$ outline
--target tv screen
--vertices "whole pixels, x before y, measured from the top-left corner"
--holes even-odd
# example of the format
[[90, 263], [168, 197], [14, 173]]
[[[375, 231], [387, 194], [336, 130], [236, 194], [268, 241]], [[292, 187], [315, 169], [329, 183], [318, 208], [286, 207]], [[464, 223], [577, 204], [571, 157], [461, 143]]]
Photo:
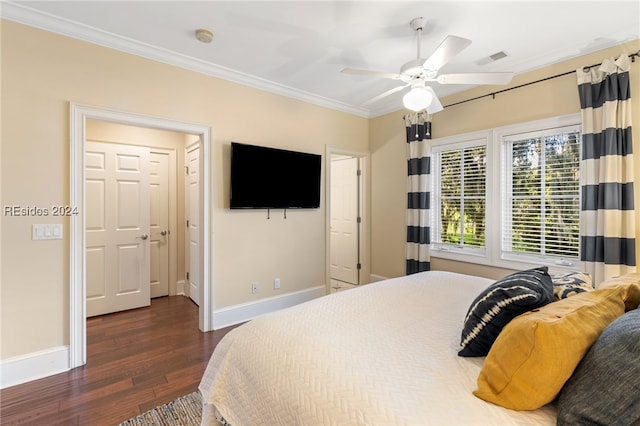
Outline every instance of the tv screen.
[[320, 208], [321, 155], [232, 142], [231, 149], [230, 207], [234, 209], [303, 208]]

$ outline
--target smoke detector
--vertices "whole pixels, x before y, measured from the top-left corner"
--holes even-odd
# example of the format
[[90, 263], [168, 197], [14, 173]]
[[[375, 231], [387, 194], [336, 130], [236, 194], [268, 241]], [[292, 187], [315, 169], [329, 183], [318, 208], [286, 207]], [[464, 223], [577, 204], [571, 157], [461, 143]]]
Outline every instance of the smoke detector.
[[200, 42], [205, 43], [210, 43], [213, 39], [213, 32], [210, 31], [206, 29], [197, 29], [195, 32], [195, 36]]

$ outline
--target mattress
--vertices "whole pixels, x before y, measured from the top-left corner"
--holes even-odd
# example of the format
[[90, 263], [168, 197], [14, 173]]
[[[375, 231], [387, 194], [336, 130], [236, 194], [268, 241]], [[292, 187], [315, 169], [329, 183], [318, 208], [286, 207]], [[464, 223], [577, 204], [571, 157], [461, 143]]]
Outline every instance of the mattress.
[[457, 356], [461, 330], [467, 309], [479, 292], [493, 282], [487, 279], [448, 272], [433, 271], [392, 279], [329, 295], [255, 319], [229, 332], [220, 342], [213, 353], [199, 387], [203, 397], [203, 425], [214, 425], [221, 421], [234, 425], [366, 425], [501, 425], [505, 424], [532, 425], [556, 424], [556, 409], [552, 404], [533, 411], [512, 411], [481, 400], [472, 395], [484, 358], [465, 358]]

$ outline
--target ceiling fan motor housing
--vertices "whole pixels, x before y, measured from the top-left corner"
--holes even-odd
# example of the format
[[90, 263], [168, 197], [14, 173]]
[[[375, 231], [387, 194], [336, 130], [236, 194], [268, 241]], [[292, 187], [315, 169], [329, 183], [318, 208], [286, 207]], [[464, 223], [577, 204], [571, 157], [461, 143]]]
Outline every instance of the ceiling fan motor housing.
[[408, 82], [417, 77], [422, 76], [426, 79], [431, 79], [435, 77], [438, 71], [427, 70], [423, 66], [427, 59], [419, 58], [408, 62], [403, 65], [400, 70], [402, 77], [406, 77], [408, 79], [400, 78], [404, 81]]
[[415, 31], [419, 31], [423, 30], [426, 22], [424, 18], [422, 17], [418, 17], [411, 20], [410, 23], [411, 28]]

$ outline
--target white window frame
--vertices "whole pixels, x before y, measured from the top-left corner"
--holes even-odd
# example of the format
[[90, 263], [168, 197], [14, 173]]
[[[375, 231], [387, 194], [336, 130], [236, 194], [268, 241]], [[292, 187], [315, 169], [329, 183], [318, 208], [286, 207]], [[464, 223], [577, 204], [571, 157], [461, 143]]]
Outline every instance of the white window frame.
[[[543, 121], [549, 125], [534, 128], [526, 125], [513, 132], [514, 129], [506, 129], [496, 132], [495, 136], [501, 148], [501, 184], [500, 191], [501, 199], [500, 210], [501, 220], [511, 221], [511, 217], [505, 217], [507, 210], [507, 199], [506, 194], [510, 187], [511, 183], [507, 181], [508, 173], [508, 166], [505, 162], [511, 157], [509, 152], [507, 152], [508, 141], [516, 139], [521, 140], [530, 137], [543, 137], [565, 132], [582, 132], [579, 115], [577, 124], [570, 119], [568, 124], [560, 125], [560, 123], [553, 121], [549, 122]], [[500, 248], [500, 255], [502, 260], [511, 261], [524, 262], [534, 264], [541, 264], [551, 266], [571, 267], [576, 268], [579, 266], [579, 255], [572, 257], [560, 258], [552, 256], [546, 256], [529, 253], [517, 253], [502, 250], [503, 237], [501, 233]], [[499, 229], [503, 232], [502, 225]]]
[[[448, 243], [441, 243], [439, 222], [440, 222], [439, 196], [441, 183], [439, 169], [440, 171], [440, 162], [437, 154], [445, 151], [460, 150], [473, 147], [482, 146], [486, 146], [486, 173], [489, 174], [490, 160], [490, 149], [491, 133], [487, 131], [481, 131], [462, 135], [436, 139], [432, 140], [432, 154], [433, 162], [432, 175], [434, 180], [433, 185], [431, 205], [431, 219], [432, 239], [431, 250], [443, 255], [439, 257], [455, 258], [460, 255], [464, 257], [472, 257], [479, 260], [486, 258], [486, 251], [487, 243], [486, 239], [484, 248], [464, 246], [460, 246]], [[485, 227], [485, 236], [488, 237], [490, 230]], [[487, 185], [486, 190], [487, 198], [490, 191]], [[488, 200], [485, 200], [486, 206], [490, 206]], [[485, 217], [485, 226], [487, 221]]]
[[[503, 238], [501, 223], [504, 206], [503, 188], [505, 187], [503, 168], [504, 146], [503, 140], [513, 135], [535, 132], [542, 132], [548, 129], [564, 128], [575, 125], [580, 130], [581, 118], [579, 113], [566, 115], [511, 125], [458, 135], [432, 139], [432, 153], [444, 151], [472, 145], [473, 141], [486, 140], [487, 146], [487, 153], [486, 212], [493, 212], [485, 217], [485, 249], [481, 250], [469, 248], [456, 248], [449, 245], [431, 243], [431, 257], [517, 270], [530, 268], [534, 266], [545, 265], [550, 266], [550, 270], [562, 271], [579, 269], [579, 260], [568, 259], [560, 261], [556, 258], [543, 258], [536, 256], [503, 256], [501, 244]], [[438, 232], [436, 205], [434, 198], [436, 191], [439, 191], [439, 181], [436, 175], [437, 170], [434, 166], [433, 171], [434, 178], [431, 205], [432, 233]]]

